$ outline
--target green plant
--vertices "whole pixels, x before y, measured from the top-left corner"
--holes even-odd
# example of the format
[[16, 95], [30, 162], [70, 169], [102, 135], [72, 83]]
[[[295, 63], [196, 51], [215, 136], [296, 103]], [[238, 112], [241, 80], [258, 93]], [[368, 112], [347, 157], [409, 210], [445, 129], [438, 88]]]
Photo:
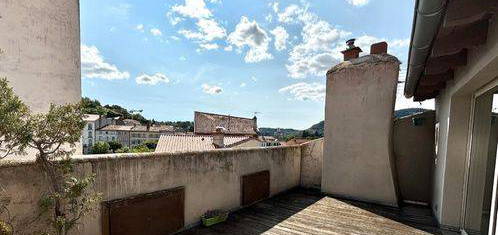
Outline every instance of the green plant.
[[[13, 92], [6, 79], [0, 79], [1, 96], [0, 107], [6, 110], [16, 106], [18, 111], [7, 115], [0, 111], [0, 124], [1, 129], [0, 136], [3, 146], [8, 146], [5, 155], [11, 154], [16, 151], [20, 152], [27, 146], [37, 151], [35, 163], [44, 173], [49, 184], [48, 192], [40, 199], [40, 206], [43, 211], [42, 215], [47, 215], [54, 231], [58, 234], [67, 234], [76, 224], [78, 220], [92, 209], [96, 201], [100, 200], [100, 194], [87, 191], [94, 181], [95, 175], [75, 177], [74, 164], [71, 157], [74, 152], [76, 143], [80, 140], [81, 132], [85, 124], [83, 120], [83, 113], [80, 104], [70, 104], [58, 106], [51, 104], [47, 113], [31, 114], [28, 109]], [[22, 126], [15, 122], [20, 122]]]
[[6, 78], [0, 78], [0, 159], [4, 158], [9, 155], [23, 152], [27, 145], [29, 140], [29, 132], [26, 125], [28, 114], [28, 108], [13, 92], [8, 85]]
[[111, 141], [109, 142], [108, 142], [110, 150], [112, 150], [113, 153], [117, 151], [117, 150], [122, 148], [122, 144], [119, 142], [115, 141]]
[[158, 141], [156, 140], [150, 140], [146, 141], [142, 144], [144, 145], [150, 150], [155, 150], [155, 149], [157, 146]]
[[125, 146], [126, 147], [123, 147], [119, 149], [116, 150], [115, 153], [126, 153], [130, 152], [130, 148]]
[[136, 146], [132, 148], [131, 148], [130, 152], [133, 153], [149, 152], [151, 152], [151, 151], [145, 144], [141, 144], [141, 145]]
[[95, 154], [104, 154], [109, 152], [110, 148], [110, 147], [109, 143], [105, 142], [97, 142], [93, 145], [92, 149], [92, 153]]

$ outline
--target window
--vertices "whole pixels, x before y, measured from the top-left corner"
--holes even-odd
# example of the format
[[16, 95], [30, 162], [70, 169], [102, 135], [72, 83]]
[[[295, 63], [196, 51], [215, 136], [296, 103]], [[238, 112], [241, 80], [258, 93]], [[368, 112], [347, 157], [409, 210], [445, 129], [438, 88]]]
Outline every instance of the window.
[[88, 130], [92, 130], [93, 129], [93, 125], [90, 123], [88, 123]]

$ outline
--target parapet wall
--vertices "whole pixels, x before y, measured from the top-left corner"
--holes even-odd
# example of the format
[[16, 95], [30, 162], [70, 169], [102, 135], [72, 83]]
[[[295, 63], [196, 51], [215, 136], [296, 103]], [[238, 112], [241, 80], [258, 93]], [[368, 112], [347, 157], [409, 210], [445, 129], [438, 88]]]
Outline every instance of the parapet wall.
[[[204, 152], [169, 154], [148, 153], [144, 154], [131, 154], [95, 155], [91, 158], [77, 159], [77, 172], [88, 174], [93, 173], [97, 175], [94, 190], [102, 193], [105, 201], [182, 186], [185, 187], [185, 225], [192, 225], [199, 221], [202, 214], [211, 209], [222, 209], [229, 210], [239, 208], [241, 204], [241, 176], [265, 170], [270, 171], [270, 196], [298, 186], [300, 182], [301, 160], [301, 146], [287, 146], [281, 147], [219, 150]], [[38, 231], [48, 225], [40, 221], [26, 226], [22, 224], [37, 215], [40, 195], [46, 191], [48, 187], [43, 176], [33, 163], [25, 163], [0, 164], [0, 184], [12, 201], [9, 206], [10, 214], [16, 218], [14, 222], [17, 228], [26, 228], [30, 231], [22, 231], [28, 234]], [[99, 210], [83, 218], [76, 234], [101, 234], [101, 215], [99, 206]]]
[[307, 188], [320, 189], [321, 187], [322, 172], [323, 150], [323, 138], [318, 139], [314, 140], [301, 144], [301, 151], [302, 155], [301, 162], [301, 181], [300, 183], [301, 187]]

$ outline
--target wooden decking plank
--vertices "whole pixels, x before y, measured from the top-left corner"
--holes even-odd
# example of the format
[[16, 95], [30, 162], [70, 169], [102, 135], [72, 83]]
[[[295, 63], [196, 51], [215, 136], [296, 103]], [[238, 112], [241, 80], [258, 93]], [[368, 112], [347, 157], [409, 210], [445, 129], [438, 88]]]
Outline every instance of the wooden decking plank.
[[302, 235], [309, 234], [390, 234], [394, 235], [411, 234], [441, 234], [429, 209], [421, 207], [408, 207], [400, 209], [346, 200], [340, 200], [314, 193], [310, 194], [300, 191], [296, 191], [277, 196], [240, 210], [231, 214], [229, 219], [224, 223], [208, 228], [196, 227], [181, 233], [183, 235], [190, 235], [205, 234], [209, 235], [220, 234], [252, 235], [257, 234], [279, 235], [290, 234]]

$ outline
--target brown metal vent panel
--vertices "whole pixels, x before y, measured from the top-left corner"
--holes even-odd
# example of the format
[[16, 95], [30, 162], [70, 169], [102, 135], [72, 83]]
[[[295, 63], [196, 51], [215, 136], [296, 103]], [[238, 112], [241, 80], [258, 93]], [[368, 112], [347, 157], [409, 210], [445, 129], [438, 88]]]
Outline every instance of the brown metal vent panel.
[[180, 187], [171, 189], [115, 200], [103, 203], [103, 235], [135, 235], [139, 234], [162, 235], [173, 233], [184, 227], [184, 205], [185, 191], [184, 187]]
[[270, 171], [263, 171], [243, 176], [242, 177], [242, 205], [244, 206], [249, 205], [269, 197], [270, 193]]

